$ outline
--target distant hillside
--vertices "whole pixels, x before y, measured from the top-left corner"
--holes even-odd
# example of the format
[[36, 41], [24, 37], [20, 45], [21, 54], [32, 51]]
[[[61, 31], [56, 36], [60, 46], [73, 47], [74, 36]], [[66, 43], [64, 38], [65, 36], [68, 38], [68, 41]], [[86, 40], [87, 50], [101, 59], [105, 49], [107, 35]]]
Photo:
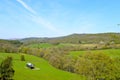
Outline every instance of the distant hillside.
[[0, 52], [17, 52], [18, 50], [18, 46], [19, 48], [22, 44], [23, 43], [17, 40], [6, 40], [0, 39]]
[[120, 43], [120, 33], [101, 33], [97, 34], [73, 34], [66, 36], [61, 37], [49, 38], [26, 38], [19, 41], [22, 41], [24, 43], [77, 43], [75, 44], [80, 43], [98, 43], [102, 41], [105, 42], [111, 42]]
[[23, 43], [18, 40], [10, 40], [0, 39], [0, 45], [6, 45], [4, 44], [9, 45], [10, 44], [11, 45], [18, 46], [23, 45], [21, 44]]
[[50, 38], [41, 38], [33, 37], [29, 37], [31, 38], [26, 38], [19, 40], [21, 42], [25, 44], [26, 45], [27, 44], [40, 43], [44, 43], [48, 42], [48, 39]]

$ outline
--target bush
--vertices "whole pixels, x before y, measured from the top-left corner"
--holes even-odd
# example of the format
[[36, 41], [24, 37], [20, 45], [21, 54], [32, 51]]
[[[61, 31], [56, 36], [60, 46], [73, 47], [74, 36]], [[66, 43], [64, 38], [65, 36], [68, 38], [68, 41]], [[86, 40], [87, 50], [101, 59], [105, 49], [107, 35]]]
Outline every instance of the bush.
[[25, 58], [23, 54], [21, 56], [21, 61], [25, 61]]
[[1, 63], [0, 68], [0, 80], [12, 80], [12, 78], [14, 75], [14, 71], [12, 67], [12, 57], [8, 57]]

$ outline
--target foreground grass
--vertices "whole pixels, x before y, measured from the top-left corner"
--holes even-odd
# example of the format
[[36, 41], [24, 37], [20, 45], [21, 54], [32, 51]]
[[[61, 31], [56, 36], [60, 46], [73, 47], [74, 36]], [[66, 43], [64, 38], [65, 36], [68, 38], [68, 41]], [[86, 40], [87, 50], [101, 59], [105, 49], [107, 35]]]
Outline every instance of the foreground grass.
[[71, 51], [69, 55], [70, 56], [74, 57], [74, 58], [78, 57], [83, 54], [86, 53], [92, 53], [90, 52], [95, 53], [104, 53], [108, 55], [113, 58], [120, 58], [120, 49], [107, 49], [105, 50], [96, 50], [82, 51]]
[[[13, 58], [13, 66], [15, 70], [15, 72], [14, 79], [17, 80], [85, 80], [84, 78], [79, 75], [63, 71], [57, 69], [51, 66], [48, 62], [41, 58], [36, 57], [31, 55], [25, 55], [25, 57], [26, 61], [20, 61], [20, 54], [4, 53], [0, 53], [0, 61], [1, 61], [7, 57], [8, 56], [12, 56]], [[34, 64], [37, 69], [38, 70], [33, 70], [26, 68], [26, 63], [29, 62], [30, 62]]]

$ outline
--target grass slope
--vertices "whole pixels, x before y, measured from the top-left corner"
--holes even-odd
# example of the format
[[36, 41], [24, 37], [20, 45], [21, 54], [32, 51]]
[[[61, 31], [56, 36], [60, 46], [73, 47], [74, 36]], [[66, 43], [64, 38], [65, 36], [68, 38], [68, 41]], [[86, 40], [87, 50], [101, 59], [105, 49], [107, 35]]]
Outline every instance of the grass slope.
[[53, 45], [48, 43], [40, 43], [38, 44], [32, 44], [28, 45], [28, 47], [35, 48], [48, 48], [53, 47]]
[[[84, 80], [84, 78], [79, 75], [67, 72], [60, 70], [57, 69], [51, 66], [48, 62], [41, 58], [36, 57], [31, 55], [25, 55], [25, 57], [26, 61], [20, 61], [20, 54], [3, 53], [2, 53], [0, 53], [0, 61], [2, 61], [5, 57], [10, 56], [14, 57], [13, 58], [13, 66], [15, 70], [15, 72], [14, 79], [17, 80]], [[29, 62], [30, 62], [34, 64], [39, 70], [33, 70], [26, 68], [26, 63]]]
[[70, 56], [74, 57], [74, 58], [78, 57], [78, 56], [83, 54], [86, 53], [90, 52], [97, 53], [104, 53], [108, 55], [113, 58], [120, 58], [120, 49], [107, 49], [105, 50], [98, 50], [84, 51], [71, 51], [69, 55]]

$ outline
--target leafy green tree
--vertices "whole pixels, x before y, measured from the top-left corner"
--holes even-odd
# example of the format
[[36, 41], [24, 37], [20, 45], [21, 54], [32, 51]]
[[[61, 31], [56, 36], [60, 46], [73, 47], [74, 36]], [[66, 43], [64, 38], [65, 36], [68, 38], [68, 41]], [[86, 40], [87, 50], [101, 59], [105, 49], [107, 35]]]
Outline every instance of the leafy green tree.
[[0, 68], [0, 80], [12, 80], [12, 78], [14, 75], [14, 69], [12, 67], [12, 57], [8, 57], [1, 63]]
[[108, 56], [106, 54], [100, 53], [87, 53], [83, 55], [77, 60], [77, 61], [75, 65], [75, 72], [82, 75], [86, 76], [88, 80], [116, 80], [116, 74], [119, 75], [118, 67], [120, 67], [116, 65], [114, 59], [112, 59]]
[[22, 53], [21, 57], [21, 61], [25, 61], [25, 57]]
[[116, 80], [120, 80], [120, 58], [115, 58], [115, 66], [116, 72], [115, 70], [116, 75], [115, 73]]
[[54, 52], [53, 56], [50, 57], [49, 62], [51, 64], [55, 67], [59, 69], [63, 69], [63, 63], [64, 65], [63, 59], [64, 58], [60, 56], [62, 55], [56, 54]]
[[75, 59], [73, 59], [73, 58], [68, 56], [64, 56], [63, 59], [64, 64], [63, 65], [63, 70], [70, 72], [74, 72], [74, 69]]

